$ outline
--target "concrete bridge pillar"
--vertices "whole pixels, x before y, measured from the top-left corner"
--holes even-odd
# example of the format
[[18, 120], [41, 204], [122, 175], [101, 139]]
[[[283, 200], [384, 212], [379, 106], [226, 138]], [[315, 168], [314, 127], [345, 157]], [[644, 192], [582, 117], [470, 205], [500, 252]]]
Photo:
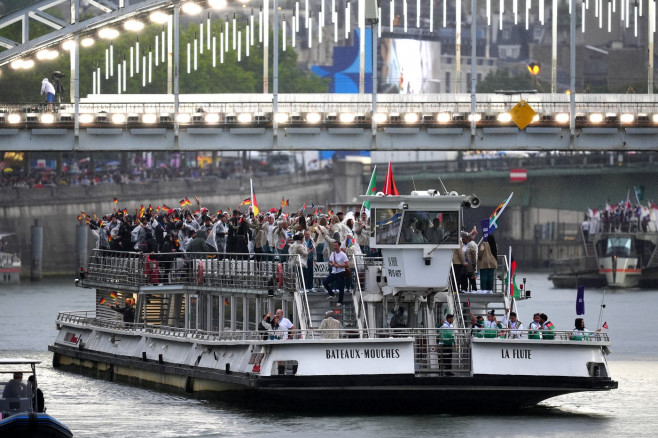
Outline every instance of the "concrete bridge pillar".
[[333, 178], [334, 192], [333, 202], [338, 204], [351, 203], [359, 203], [358, 197], [366, 192], [363, 182], [363, 176], [364, 172], [362, 163], [342, 160], [334, 163]]

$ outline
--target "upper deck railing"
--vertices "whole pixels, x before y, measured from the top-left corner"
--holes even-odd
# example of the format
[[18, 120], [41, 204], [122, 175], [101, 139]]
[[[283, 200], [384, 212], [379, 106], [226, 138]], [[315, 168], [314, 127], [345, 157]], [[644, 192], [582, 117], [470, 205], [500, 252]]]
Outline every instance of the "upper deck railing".
[[253, 254], [243, 254], [195, 253], [187, 252], [146, 254], [133, 252], [125, 252], [95, 249], [90, 257], [87, 271], [82, 282], [83, 286], [134, 291], [144, 287], [171, 286], [187, 286], [199, 289], [218, 289], [235, 293], [258, 294], [268, 293], [273, 294], [277, 291], [294, 292], [298, 287], [295, 271], [296, 267], [291, 259], [297, 256], [282, 255], [261, 257], [257, 259], [249, 259]]

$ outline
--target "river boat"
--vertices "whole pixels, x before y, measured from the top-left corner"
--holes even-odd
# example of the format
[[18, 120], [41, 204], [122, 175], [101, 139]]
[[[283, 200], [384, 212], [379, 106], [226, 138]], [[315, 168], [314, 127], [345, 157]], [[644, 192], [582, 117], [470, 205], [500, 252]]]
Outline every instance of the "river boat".
[[[37, 392], [36, 364], [40, 364], [39, 360], [20, 358], [0, 358], [0, 376], [2, 388], [2, 398], [0, 398], [0, 436], [4, 438], [69, 438], [73, 436], [69, 428], [52, 416], [43, 412], [39, 412], [38, 398], [33, 395]], [[12, 374], [18, 372], [25, 375], [29, 374], [35, 378], [27, 385], [21, 383], [22, 388], [18, 397], [6, 390], [7, 385], [13, 384], [9, 380]]]
[[[529, 292], [515, 298], [507, 293], [510, 287], [498, 278], [494, 292], [459, 292], [454, 289], [453, 250], [460, 250], [459, 231], [464, 208], [478, 203], [470, 196], [429, 191], [400, 196], [369, 196], [372, 231], [369, 245], [381, 252], [381, 257], [350, 256], [351, 284], [341, 307], [327, 298], [326, 292], [317, 292], [328, 269], [326, 263], [315, 266], [314, 285], [305, 285], [298, 255], [259, 256], [236, 254], [204, 254], [182, 253], [175, 257], [94, 250], [78, 287], [95, 289], [96, 309], [83, 312], [60, 312], [57, 317], [58, 335], [51, 346], [54, 367], [119, 382], [188, 394], [196, 397], [221, 399], [267, 409], [333, 411], [417, 412], [462, 409], [508, 409], [531, 405], [558, 395], [583, 391], [607, 391], [618, 387], [610, 375], [606, 357], [610, 343], [607, 333], [598, 333], [582, 341], [570, 340], [571, 332], [522, 333], [493, 329], [482, 332], [471, 328], [471, 316], [516, 309], [516, 300], [529, 298]], [[281, 331], [267, 332], [258, 329], [265, 312], [280, 309], [295, 323], [287, 341]], [[127, 299], [135, 298], [137, 322], [126, 322], [105, 303]], [[343, 325], [340, 329], [319, 329], [327, 311]], [[447, 314], [454, 314], [454, 328], [440, 328]], [[507, 274], [509, 261], [501, 255], [498, 273]]]
[[16, 240], [16, 235], [13, 233], [0, 233], [0, 284], [19, 283], [20, 281], [21, 265], [21, 258], [18, 250], [18, 246]]
[[559, 260], [553, 263], [550, 278], [556, 287], [574, 288], [580, 285], [595, 287], [628, 288], [638, 287], [658, 287], [658, 233], [650, 231], [620, 231], [618, 232], [600, 232], [589, 236], [589, 240], [584, 242], [584, 257]]

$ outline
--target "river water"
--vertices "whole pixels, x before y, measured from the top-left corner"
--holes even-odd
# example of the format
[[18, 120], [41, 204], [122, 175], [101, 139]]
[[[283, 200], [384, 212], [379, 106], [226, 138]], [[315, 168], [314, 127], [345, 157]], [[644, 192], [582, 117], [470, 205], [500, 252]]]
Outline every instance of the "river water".
[[[590, 289], [585, 292], [587, 327], [595, 330], [603, 298], [605, 306], [602, 319], [608, 323], [613, 354], [608, 358], [612, 377], [619, 382], [619, 390], [602, 393], [585, 393], [565, 395], [548, 400], [535, 407], [493, 415], [483, 411], [469, 414], [397, 415], [340, 416], [300, 415], [295, 413], [295, 401], [286, 397], [285, 391], [273, 403], [290, 405], [288, 414], [255, 412], [221, 403], [200, 401], [184, 397], [107, 382], [53, 369], [47, 347], [56, 337], [55, 319], [58, 311], [89, 310], [95, 306], [93, 291], [75, 288], [72, 280], [47, 280], [42, 282], [0, 287], [0, 357], [19, 356], [40, 359], [39, 384], [45, 395], [48, 412], [69, 426], [76, 437], [219, 437], [276, 435], [280, 437], [376, 437], [467, 436], [471, 437], [514, 436], [655, 436], [658, 420], [654, 412], [658, 383], [658, 342], [653, 325], [658, 302], [658, 290], [605, 291]], [[554, 289], [543, 273], [526, 275], [533, 299], [518, 302], [519, 317], [527, 325], [534, 312], [546, 312], [558, 330], [572, 330], [575, 316], [575, 290]], [[491, 399], [491, 405], [505, 405], [506, 399]], [[554, 359], [558, 367], [560, 358]]]

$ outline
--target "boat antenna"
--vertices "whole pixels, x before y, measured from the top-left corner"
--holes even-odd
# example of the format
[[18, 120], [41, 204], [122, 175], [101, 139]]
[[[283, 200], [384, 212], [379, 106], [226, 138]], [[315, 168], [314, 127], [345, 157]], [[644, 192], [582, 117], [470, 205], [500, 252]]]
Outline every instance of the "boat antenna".
[[602, 301], [600, 307], [600, 311], [597, 326], [597, 332], [601, 327], [602, 316], [603, 310], [606, 306], [604, 303], [605, 293], [605, 289], [604, 287], [602, 297]]
[[445, 195], [448, 195], [448, 192], [445, 186], [440, 177], [438, 177], [440, 183], [443, 189]]
[[414, 191], [418, 191], [417, 190], [415, 183], [415, 180], [413, 176], [412, 177], [412, 182], [414, 187]]

